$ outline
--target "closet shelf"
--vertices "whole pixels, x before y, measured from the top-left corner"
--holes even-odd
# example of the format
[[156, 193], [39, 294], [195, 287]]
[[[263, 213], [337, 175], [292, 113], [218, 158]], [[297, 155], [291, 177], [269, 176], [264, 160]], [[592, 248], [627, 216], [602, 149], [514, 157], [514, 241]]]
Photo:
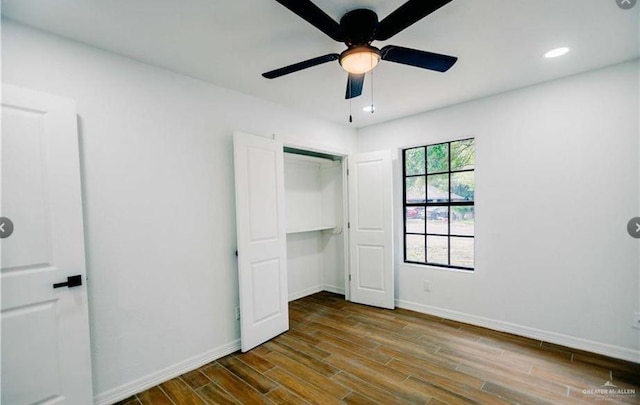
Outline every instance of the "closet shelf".
[[313, 226], [287, 229], [286, 233], [289, 234], [320, 231], [327, 230], [332, 230], [336, 228], [336, 226], [334, 225], [319, 225], [317, 226]]

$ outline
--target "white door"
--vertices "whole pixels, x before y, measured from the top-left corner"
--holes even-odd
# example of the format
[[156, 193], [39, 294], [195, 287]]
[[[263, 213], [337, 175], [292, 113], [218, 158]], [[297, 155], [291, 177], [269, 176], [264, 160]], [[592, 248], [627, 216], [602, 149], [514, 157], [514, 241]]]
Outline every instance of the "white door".
[[241, 323], [241, 346], [243, 353], [289, 329], [288, 310], [286, 235], [284, 193], [283, 143], [277, 141], [242, 133], [234, 133], [234, 149], [236, 212]]
[[350, 300], [358, 303], [392, 309], [394, 308], [393, 242], [392, 196], [392, 163], [389, 151], [376, 152], [349, 156], [348, 194], [350, 231], [349, 235], [350, 287]]
[[[79, 158], [75, 105], [74, 101], [5, 85], [2, 89], [2, 178], [1, 214], [13, 221], [14, 229], [11, 235], [1, 240], [1, 403], [15, 405], [41, 403], [72, 404], [85, 405], [93, 402], [85, 265], [83, 224], [81, 200]], [[69, 276], [79, 276], [82, 286], [54, 288], [54, 284], [67, 282]]]

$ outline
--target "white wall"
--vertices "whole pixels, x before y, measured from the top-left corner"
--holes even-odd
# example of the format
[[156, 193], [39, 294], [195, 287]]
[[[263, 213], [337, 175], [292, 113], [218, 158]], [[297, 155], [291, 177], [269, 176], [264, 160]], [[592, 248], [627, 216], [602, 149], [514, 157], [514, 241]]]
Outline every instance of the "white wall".
[[2, 73], [4, 82], [75, 99], [78, 107], [84, 201], [95, 394], [99, 402], [122, 398], [157, 380], [210, 360], [238, 347], [239, 325], [234, 316], [238, 298], [232, 152], [232, 131], [237, 130], [264, 135], [274, 134], [346, 150], [355, 150], [356, 139], [354, 131], [231, 91], [8, 22], [2, 21]]
[[[476, 269], [474, 273], [456, 272], [430, 267], [403, 264], [400, 256], [397, 272], [397, 297], [399, 305], [444, 316], [640, 361], [639, 330], [631, 328], [632, 313], [639, 310], [639, 242], [626, 233], [626, 223], [639, 214], [639, 105], [638, 66], [636, 62], [620, 65], [363, 129], [358, 132], [358, 148], [361, 152], [414, 146], [467, 137], [476, 137]], [[401, 184], [398, 180], [395, 192], [397, 231], [400, 242], [402, 229]], [[432, 291], [428, 293], [422, 290], [423, 280], [430, 280]], [[395, 178], [401, 179], [400, 164], [396, 161]], [[398, 255], [402, 255], [402, 246], [399, 242]]]
[[308, 232], [292, 233], [287, 235], [287, 262], [288, 294], [289, 302], [315, 293], [324, 290], [323, 269], [324, 264], [323, 257], [322, 235], [320, 230], [313, 232]]

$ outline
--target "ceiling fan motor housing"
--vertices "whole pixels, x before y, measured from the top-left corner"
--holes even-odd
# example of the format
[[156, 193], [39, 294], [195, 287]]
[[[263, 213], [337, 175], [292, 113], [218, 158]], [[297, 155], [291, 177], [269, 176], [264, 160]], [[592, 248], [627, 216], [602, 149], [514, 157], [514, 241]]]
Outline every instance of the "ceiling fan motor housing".
[[345, 43], [349, 48], [364, 45], [369, 45], [375, 38], [375, 33], [378, 23], [378, 16], [374, 11], [367, 9], [356, 9], [347, 13], [341, 18], [340, 23], [344, 33]]

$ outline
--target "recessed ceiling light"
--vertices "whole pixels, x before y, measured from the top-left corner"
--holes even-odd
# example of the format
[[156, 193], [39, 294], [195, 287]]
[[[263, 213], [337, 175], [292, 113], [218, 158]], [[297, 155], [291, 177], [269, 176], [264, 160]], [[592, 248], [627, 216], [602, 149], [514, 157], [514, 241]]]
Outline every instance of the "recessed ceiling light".
[[375, 110], [375, 106], [373, 105], [368, 105], [370, 106], [366, 106], [361, 109], [365, 112], [374, 112]]
[[559, 47], [546, 52], [544, 56], [547, 58], [555, 58], [566, 54], [571, 50], [567, 47]]

